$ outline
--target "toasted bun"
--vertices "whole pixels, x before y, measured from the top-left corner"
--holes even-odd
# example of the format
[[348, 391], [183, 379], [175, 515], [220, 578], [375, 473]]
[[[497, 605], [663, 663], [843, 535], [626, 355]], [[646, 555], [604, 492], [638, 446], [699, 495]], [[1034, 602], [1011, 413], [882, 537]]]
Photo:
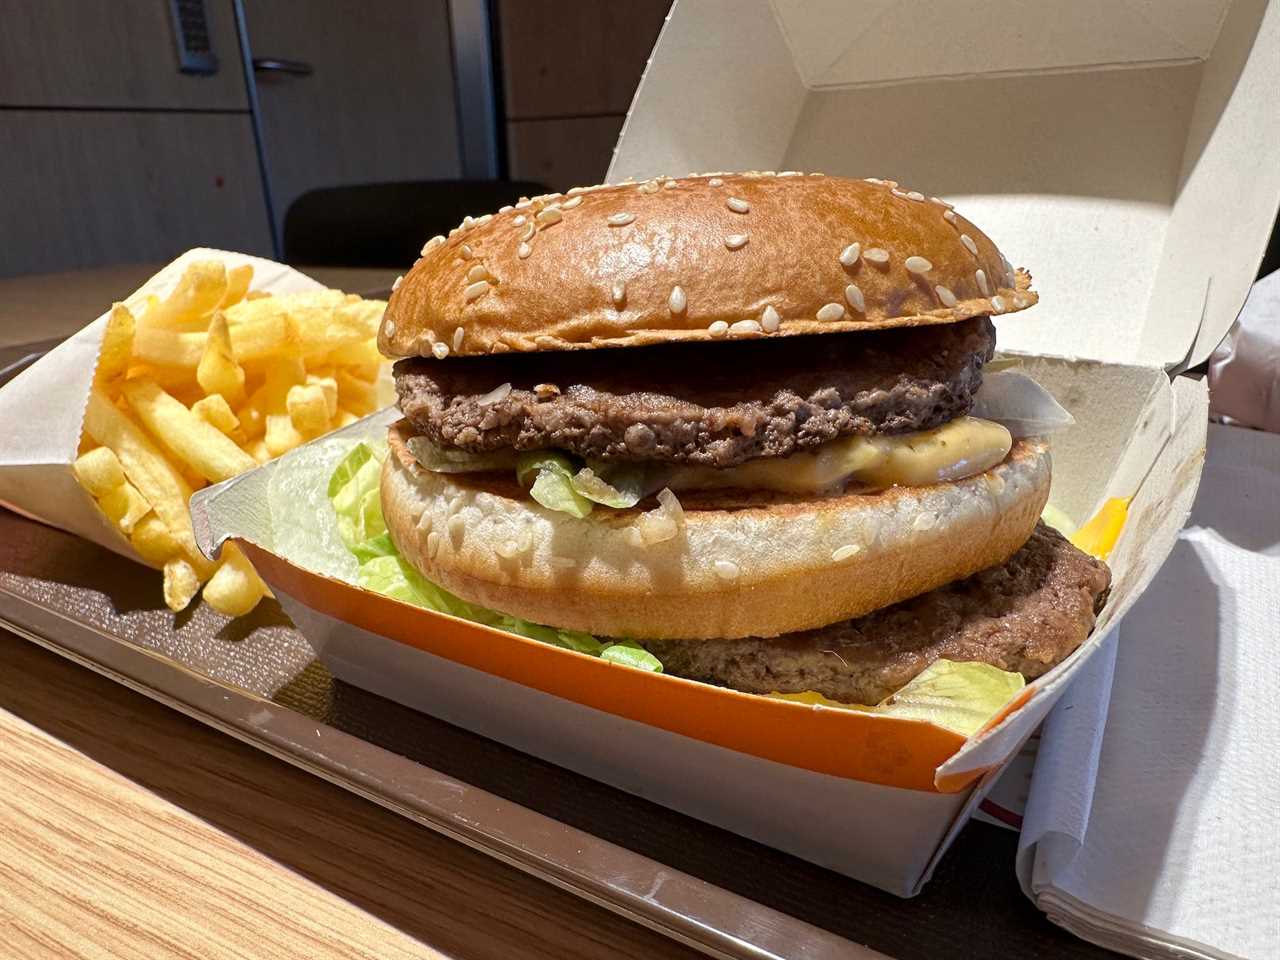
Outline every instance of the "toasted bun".
[[638, 346], [668, 341], [835, 332], [952, 322], [977, 315], [1010, 313], [1035, 303], [1027, 272], [1014, 272], [988, 237], [942, 201], [898, 189], [895, 183], [809, 175], [723, 174], [586, 188], [541, 197], [472, 221], [427, 243], [421, 257], [392, 293], [379, 336], [379, 349], [392, 356], [477, 355], [501, 352]]
[[1051, 462], [1043, 442], [1019, 439], [1005, 461], [983, 474], [961, 481], [919, 488], [896, 488], [880, 493], [806, 499], [778, 494], [683, 493], [684, 526], [677, 538], [644, 546], [631, 534], [641, 511], [597, 511], [585, 520], [542, 508], [504, 475], [436, 474], [421, 468], [408, 451], [398, 424], [390, 431], [391, 452], [382, 471], [381, 498], [389, 533], [404, 557], [430, 579], [464, 599], [541, 624], [617, 637], [701, 639], [774, 636], [856, 617], [1006, 561], [1030, 537], [1048, 496]]

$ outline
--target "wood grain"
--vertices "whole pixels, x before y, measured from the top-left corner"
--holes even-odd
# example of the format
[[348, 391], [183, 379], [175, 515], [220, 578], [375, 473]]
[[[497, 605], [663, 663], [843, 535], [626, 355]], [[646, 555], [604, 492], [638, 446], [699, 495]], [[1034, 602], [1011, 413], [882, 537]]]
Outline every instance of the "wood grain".
[[0, 276], [135, 261], [167, 261], [188, 247], [205, 245], [269, 255], [271, 244], [250, 118], [244, 114], [141, 113], [0, 110], [0, 224], [6, 225], [4, 242], [0, 247]]
[[231, 739], [0, 630], [0, 886], [0, 932], [6, 957], [309, 958], [545, 957], [560, 960], [604, 956], [623, 958], [693, 957], [693, 952]]
[[592, 185], [603, 181], [624, 117], [619, 115], [588, 118], [515, 121], [507, 124], [509, 169], [512, 178], [531, 180], [545, 184], [554, 190], [562, 191], [576, 185]]
[[502, 0], [497, 4], [506, 113], [509, 120], [626, 113], [670, 5], [670, 0], [631, 0], [621, 3], [592, 0]]
[[229, 0], [209, 0], [205, 3], [212, 48], [219, 61], [219, 70], [213, 75], [180, 74], [171, 19], [166, 0], [124, 0], [120, 2], [86, 2], [82, 0], [39, 0], [3, 3], [3, 25], [0, 29], [0, 108], [13, 106], [248, 110], [248, 101], [232, 4]]

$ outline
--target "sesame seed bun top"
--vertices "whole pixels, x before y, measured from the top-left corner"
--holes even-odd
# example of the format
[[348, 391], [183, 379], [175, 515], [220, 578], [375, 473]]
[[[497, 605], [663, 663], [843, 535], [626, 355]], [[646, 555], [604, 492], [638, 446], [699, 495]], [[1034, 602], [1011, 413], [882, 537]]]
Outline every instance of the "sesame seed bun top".
[[448, 236], [428, 240], [419, 259], [393, 290], [379, 336], [379, 348], [389, 356], [437, 356], [638, 346], [664, 342], [839, 332], [953, 322], [976, 315], [1013, 313], [1037, 302], [1026, 270], [1014, 271], [991, 240], [944, 201], [898, 187], [894, 182], [784, 173], [724, 173], [575, 189], [528, 200], [494, 214], [466, 220]]

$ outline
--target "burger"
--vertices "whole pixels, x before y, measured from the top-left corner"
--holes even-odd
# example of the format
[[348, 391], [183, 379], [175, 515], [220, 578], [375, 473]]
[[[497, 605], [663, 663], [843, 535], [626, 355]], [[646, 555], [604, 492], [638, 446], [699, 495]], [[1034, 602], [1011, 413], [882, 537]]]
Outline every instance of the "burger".
[[981, 662], [1034, 678], [1061, 661], [1087, 637], [1110, 581], [1107, 568], [1040, 522], [1052, 476], [1047, 440], [974, 413], [996, 342], [992, 319], [1036, 304], [1028, 272], [1013, 269], [990, 239], [949, 204], [885, 181], [794, 174], [724, 173], [583, 188], [522, 201], [431, 240], [391, 296], [378, 338], [382, 353], [398, 358], [393, 374], [403, 418], [391, 428], [380, 497], [388, 533], [405, 562], [462, 600], [537, 624], [631, 642], [658, 659], [667, 673], [756, 693], [814, 693], [843, 703], [878, 704], [937, 660]]

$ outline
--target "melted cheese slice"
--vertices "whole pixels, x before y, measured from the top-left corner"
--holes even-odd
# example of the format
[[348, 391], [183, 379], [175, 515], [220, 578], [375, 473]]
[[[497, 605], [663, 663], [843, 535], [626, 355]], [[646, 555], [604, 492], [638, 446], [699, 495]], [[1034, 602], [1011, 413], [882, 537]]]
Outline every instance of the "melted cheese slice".
[[718, 488], [761, 489], [795, 493], [819, 493], [841, 488], [851, 483], [876, 489], [894, 486], [922, 486], [961, 479], [983, 472], [1004, 460], [1013, 445], [1009, 431], [999, 423], [965, 416], [933, 429], [889, 436], [847, 437], [825, 444], [818, 452], [752, 461], [727, 469], [678, 467], [667, 484], [672, 490]]

